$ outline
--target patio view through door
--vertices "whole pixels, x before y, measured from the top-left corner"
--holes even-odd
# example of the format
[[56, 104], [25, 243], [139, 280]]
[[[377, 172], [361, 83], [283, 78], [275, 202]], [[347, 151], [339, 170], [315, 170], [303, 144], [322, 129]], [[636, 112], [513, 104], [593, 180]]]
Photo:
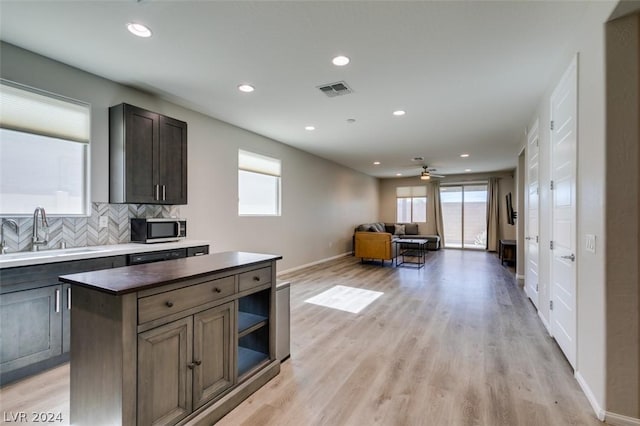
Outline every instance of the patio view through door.
[[441, 186], [440, 192], [444, 231], [445, 248], [485, 249], [487, 238], [487, 183], [475, 183], [471, 184]]

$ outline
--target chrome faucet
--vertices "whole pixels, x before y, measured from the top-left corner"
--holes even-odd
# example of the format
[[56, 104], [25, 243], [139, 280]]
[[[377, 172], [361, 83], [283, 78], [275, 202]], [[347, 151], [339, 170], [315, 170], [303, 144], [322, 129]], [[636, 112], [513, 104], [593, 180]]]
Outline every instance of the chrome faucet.
[[15, 220], [9, 219], [2, 219], [2, 221], [0, 227], [0, 254], [5, 254], [7, 251], [7, 246], [4, 237], [4, 232], [5, 224], [7, 224], [13, 227], [16, 233], [19, 233], [19, 229], [18, 225]]
[[49, 227], [46, 218], [46, 213], [43, 207], [36, 207], [33, 216], [33, 223], [32, 246], [32, 251], [38, 251], [40, 247], [45, 245], [49, 242], [46, 239], [46, 232], [45, 235], [45, 239], [39, 239], [38, 224], [38, 215], [40, 212], [41, 219], [41, 223], [42, 227]]

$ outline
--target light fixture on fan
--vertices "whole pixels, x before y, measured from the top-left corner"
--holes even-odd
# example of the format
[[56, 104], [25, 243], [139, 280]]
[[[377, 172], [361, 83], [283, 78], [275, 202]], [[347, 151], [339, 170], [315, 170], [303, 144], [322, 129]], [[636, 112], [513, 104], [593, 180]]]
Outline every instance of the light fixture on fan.
[[423, 169], [425, 169], [421, 172], [420, 179], [423, 180], [430, 180], [431, 178], [429, 171], [428, 171], [426, 166], [424, 166]]
[[433, 174], [432, 172], [436, 171], [436, 169], [430, 169], [427, 165], [423, 165], [425, 166], [422, 166], [423, 170], [420, 175], [420, 179], [423, 180], [429, 180], [433, 177], [439, 178], [443, 178], [445, 176], [441, 175]]

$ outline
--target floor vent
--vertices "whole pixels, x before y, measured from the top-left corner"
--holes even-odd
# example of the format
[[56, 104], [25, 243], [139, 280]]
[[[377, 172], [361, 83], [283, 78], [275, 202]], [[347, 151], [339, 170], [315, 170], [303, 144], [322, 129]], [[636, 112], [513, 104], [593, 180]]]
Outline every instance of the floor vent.
[[340, 96], [352, 93], [352, 89], [348, 86], [346, 82], [342, 81], [337, 82], [319, 86], [317, 88], [328, 97], [333, 97]]

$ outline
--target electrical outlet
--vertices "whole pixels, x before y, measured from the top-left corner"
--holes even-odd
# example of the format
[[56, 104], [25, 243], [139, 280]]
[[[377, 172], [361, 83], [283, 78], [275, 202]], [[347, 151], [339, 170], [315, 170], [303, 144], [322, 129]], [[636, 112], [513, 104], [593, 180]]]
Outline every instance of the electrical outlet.
[[106, 228], [108, 225], [108, 216], [104, 215], [99, 217], [99, 228]]
[[594, 253], [596, 252], [596, 236], [592, 234], [586, 234], [585, 237], [585, 248], [587, 252]]

